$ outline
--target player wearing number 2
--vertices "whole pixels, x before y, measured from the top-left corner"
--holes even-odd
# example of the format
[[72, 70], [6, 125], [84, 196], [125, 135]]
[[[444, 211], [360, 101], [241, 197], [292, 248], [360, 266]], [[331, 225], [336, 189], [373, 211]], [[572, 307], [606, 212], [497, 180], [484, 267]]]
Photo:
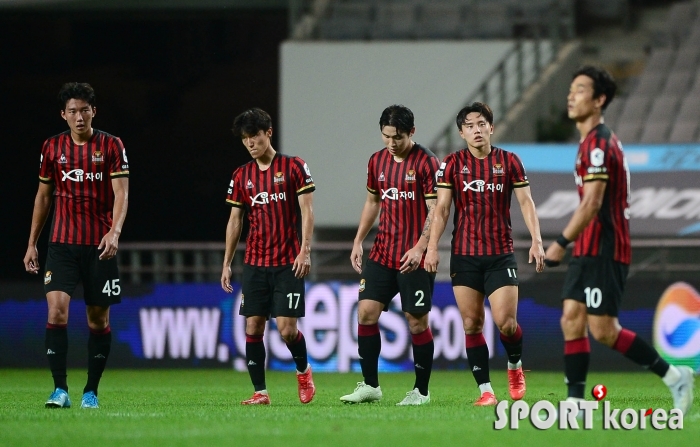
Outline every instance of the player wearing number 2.
[[127, 212], [129, 168], [125, 150], [120, 139], [91, 127], [96, 112], [94, 89], [87, 83], [68, 83], [63, 85], [58, 97], [62, 115], [70, 129], [45, 141], [41, 155], [38, 193], [35, 199], [28, 247], [24, 259], [25, 269], [34, 275], [39, 272], [37, 242], [53, 202], [55, 206], [44, 274], [44, 284], [48, 305], [48, 319], [45, 335], [45, 347], [54, 382], [54, 390], [45, 405], [50, 408], [66, 408], [72, 406], [68, 393], [66, 365], [68, 339], [67, 334], [69, 303], [78, 282], [82, 280], [90, 334], [88, 341], [88, 377], [81, 403], [81, 408], [98, 408], [98, 386], [110, 352], [112, 339], [109, 323], [110, 305], [119, 303], [121, 291], [116, 256], [119, 239]]
[[618, 351], [633, 361], [657, 374], [671, 390], [675, 407], [686, 413], [692, 403], [693, 393], [693, 371], [690, 367], [670, 365], [660, 357], [657, 351], [633, 332], [620, 326], [618, 314], [631, 259], [631, 246], [629, 228], [630, 175], [621, 145], [615, 134], [604, 124], [603, 112], [615, 96], [616, 84], [608, 72], [597, 67], [585, 66], [574, 73], [568, 96], [568, 117], [573, 119], [580, 134], [580, 142], [574, 171], [580, 202], [571, 219], [558, 238], [546, 251], [546, 265], [556, 265], [561, 261], [570, 242], [575, 241], [562, 295], [563, 305], [561, 325], [565, 341], [565, 372], [569, 401], [583, 400], [590, 355], [588, 329], [597, 341]]

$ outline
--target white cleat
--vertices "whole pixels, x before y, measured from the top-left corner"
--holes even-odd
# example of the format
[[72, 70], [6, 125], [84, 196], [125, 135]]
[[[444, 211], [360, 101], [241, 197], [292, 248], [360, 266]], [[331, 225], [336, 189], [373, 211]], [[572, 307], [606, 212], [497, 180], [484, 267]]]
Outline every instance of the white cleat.
[[368, 385], [364, 382], [358, 382], [357, 386], [353, 393], [340, 397], [340, 400], [345, 403], [354, 403], [375, 402], [381, 400], [382, 396], [381, 386], [375, 388]]
[[400, 402], [395, 405], [401, 406], [422, 405], [430, 403], [430, 393], [426, 396], [422, 395], [417, 388], [413, 389], [413, 390], [406, 393], [406, 397]]
[[690, 410], [693, 400], [694, 374], [693, 369], [687, 366], [675, 366], [680, 372], [681, 376], [676, 384], [669, 386], [669, 388], [672, 394], [674, 403], [674, 408], [681, 410], [684, 416]]

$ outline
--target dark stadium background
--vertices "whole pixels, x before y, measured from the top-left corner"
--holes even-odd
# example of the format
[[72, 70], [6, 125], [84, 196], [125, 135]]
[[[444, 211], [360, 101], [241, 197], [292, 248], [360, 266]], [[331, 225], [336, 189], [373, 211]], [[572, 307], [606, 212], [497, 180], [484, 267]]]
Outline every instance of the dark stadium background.
[[[262, 10], [153, 12], [149, 11], [29, 12], [4, 11], [0, 15], [0, 116], [2, 187], [0, 281], [29, 279], [22, 266], [30, 226], [33, 201], [38, 184], [38, 163], [43, 140], [68, 128], [60, 116], [56, 96], [61, 84], [68, 81], [90, 82], [97, 94], [97, 115], [92, 126], [122, 137], [131, 165], [129, 210], [121, 241], [222, 241], [229, 210], [223, 201], [232, 169], [248, 159], [244, 148], [230, 133], [233, 116], [254, 105], [269, 111], [274, 120], [278, 113], [278, 55], [280, 42], [287, 37], [287, 10], [270, 9]], [[41, 261], [46, 253], [46, 227], [39, 245]]]

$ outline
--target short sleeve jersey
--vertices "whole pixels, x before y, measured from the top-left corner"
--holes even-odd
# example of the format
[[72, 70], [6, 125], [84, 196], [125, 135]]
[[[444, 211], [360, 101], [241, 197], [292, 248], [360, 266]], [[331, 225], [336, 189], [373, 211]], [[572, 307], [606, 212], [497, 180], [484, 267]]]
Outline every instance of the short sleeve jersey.
[[86, 144], [79, 145], [74, 142], [69, 131], [47, 139], [42, 147], [40, 166], [39, 181], [54, 185], [54, 215], [49, 242], [82, 245], [98, 245], [104, 236], [112, 227], [114, 196], [111, 179], [129, 176], [129, 167], [125, 149], [120, 139], [97, 129], [93, 129], [93, 135]]
[[419, 241], [428, 214], [425, 199], [433, 199], [437, 198], [435, 175], [440, 161], [430, 150], [416, 143], [405, 159], [400, 162], [395, 161], [391, 153], [385, 148], [371, 155], [368, 165], [367, 189], [371, 194], [379, 195], [381, 206], [378, 232], [369, 255], [370, 259], [392, 269], [399, 269], [401, 265], [400, 258]]
[[454, 228], [452, 242], [452, 253], [456, 255], [473, 256], [499, 255], [513, 253], [512, 229], [510, 215], [511, 196], [514, 189], [530, 185], [524, 167], [518, 155], [494, 146], [487, 157], [480, 159], [476, 157], [466, 148], [448, 155], [441, 164], [437, 174], [437, 188], [447, 188], [452, 190], [455, 209], [454, 218]]
[[574, 174], [579, 196], [583, 199], [583, 187], [586, 182], [595, 181], [607, 181], [602, 207], [598, 213], [576, 239], [572, 255], [576, 257], [583, 256], [598, 256], [607, 257], [624, 264], [631, 264], [631, 246], [629, 225], [630, 175], [622, 146], [616, 135], [605, 124], [598, 124], [579, 145]]
[[244, 209], [248, 216], [249, 224], [244, 262], [249, 265], [265, 267], [292, 265], [300, 250], [299, 231], [297, 227], [300, 223], [298, 195], [315, 192], [315, 186], [308, 165], [300, 158], [276, 153], [268, 169], [262, 171], [254, 159], [234, 171], [229, 187], [226, 201], [232, 206]]

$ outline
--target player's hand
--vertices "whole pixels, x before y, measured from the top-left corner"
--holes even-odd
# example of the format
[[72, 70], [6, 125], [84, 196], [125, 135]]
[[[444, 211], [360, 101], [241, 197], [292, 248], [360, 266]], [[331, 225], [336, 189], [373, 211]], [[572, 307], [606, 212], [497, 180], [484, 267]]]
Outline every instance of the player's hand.
[[400, 269], [400, 273], [408, 273], [413, 271], [419, 268], [420, 264], [423, 254], [424, 250], [418, 247], [414, 247], [404, 254], [400, 260], [401, 264]]
[[99, 256], [99, 260], [104, 260], [113, 258], [116, 254], [118, 249], [118, 242], [119, 236], [111, 230], [102, 238], [97, 250], [104, 248], [102, 252]]
[[543, 247], [541, 242], [533, 242], [533, 243], [529, 251], [529, 263], [532, 263], [534, 259], [536, 263], [536, 272], [540, 273], [544, 270], [545, 264], [545, 256]]
[[553, 242], [547, 249], [545, 254], [545, 258], [544, 263], [549, 267], [553, 267], [558, 266], [561, 262], [566, 252], [566, 249], [556, 242]]
[[361, 243], [354, 243], [350, 258], [352, 267], [358, 274], [362, 274], [362, 269], [363, 249]]
[[310, 255], [310, 250], [302, 248], [301, 252], [299, 254], [296, 258], [293, 265], [292, 269], [294, 273], [296, 278], [302, 278], [306, 276], [310, 271], [311, 262]]
[[23, 261], [25, 266], [26, 271], [32, 274], [38, 274], [40, 267], [38, 259], [38, 251], [36, 246], [29, 246], [26, 253]]
[[225, 266], [222, 271], [221, 280], [221, 285], [223, 290], [228, 293], [233, 293], [233, 288], [231, 285], [231, 281], [232, 271], [230, 266]]
[[439, 262], [439, 254], [437, 249], [428, 247], [424, 260], [424, 267], [427, 272], [432, 273], [436, 273]]

